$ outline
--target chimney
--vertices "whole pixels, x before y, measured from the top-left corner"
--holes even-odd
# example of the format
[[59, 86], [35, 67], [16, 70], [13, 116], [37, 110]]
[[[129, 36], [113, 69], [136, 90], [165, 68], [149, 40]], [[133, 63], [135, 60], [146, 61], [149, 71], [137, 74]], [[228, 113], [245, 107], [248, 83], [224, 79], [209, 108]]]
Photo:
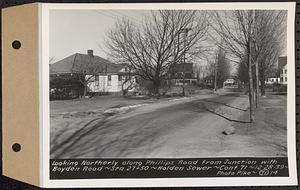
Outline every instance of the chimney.
[[87, 49], [87, 54], [91, 57], [93, 57], [93, 50], [89, 49], [88, 51]]

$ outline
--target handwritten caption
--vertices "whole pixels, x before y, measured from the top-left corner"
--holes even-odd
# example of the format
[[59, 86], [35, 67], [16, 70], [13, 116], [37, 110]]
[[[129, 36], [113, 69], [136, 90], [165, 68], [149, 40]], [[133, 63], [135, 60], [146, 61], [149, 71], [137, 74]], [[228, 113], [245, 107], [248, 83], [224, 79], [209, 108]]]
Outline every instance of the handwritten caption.
[[282, 176], [288, 176], [288, 171], [287, 158], [219, 158], [221, 159], [214, 158], [212, 159], [208, 158], [199, 159], [55, 159], [50, 161], [50, 179], [72, 179], [95, 178], [112, 178], [116, 177], [120, 178], [131, 177], [135, 178], [148, 177], [259, 177]]

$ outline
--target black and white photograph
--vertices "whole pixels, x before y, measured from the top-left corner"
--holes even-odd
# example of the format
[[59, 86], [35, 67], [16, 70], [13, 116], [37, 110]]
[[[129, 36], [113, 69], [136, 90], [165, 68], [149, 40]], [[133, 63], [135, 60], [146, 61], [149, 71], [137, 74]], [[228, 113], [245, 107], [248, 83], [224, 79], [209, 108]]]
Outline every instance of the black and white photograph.
[[[233, 9], [228, 5], [219, 6], [206, 4], [207, 8], [198, 4], [184, 4], [187, 8], [174, 5], [156, 6], [152, 9], [146, 6], [139, 8], [108, 6], [104, 8], [69, 8], [49, 9], [49, 53], [47, 58], [49, 67], [49, 145], [50, 172], [55, 173], [53, 179], [65, 179], [64, 170], [58, 166], [72, 166], [75, 172], [78, 165], [89, 174], [70, 174], [66, 179], [89, 179], [99, 175], [105, 178], [112, 177], [105, 169], [105, 165], [112, 165], [107, 170], [122, 173], [125, 165], [129, 167], [137, 167], [141, 173], [128, 173], [131, 169], [125, 168], [127, 173], [116, 177], [165, 177], [159, 172], [176, 171], [166, 177], [191, 177], [210, 176], [228, 177], [232, 176], [245, 177], [290, 177], [289, 169], [294, 163], [291, 158], [295, 128], [293, 108], [288, 106], [294, 102], [294, 48], [291, 41], [294, 32], [291, 26], [294, 16], [289, 6], [283, 7], [266, 8], [270, 4], [248, 6], [244, 4], [239, 7], [233, 3]], [[149, 169], [155, 169], [157, 173], [145, 173]], [[153, 166], [164, 166], [162, 170]], [[90, 164], [97, 167], [88, 168]], [[213, 170], [215, 174], [208, 174]], [[201, 170], [201, 174], [196, 171]]]
[[140, 157], [144, 158], [177, 157], [211, 157], [226, 156], [230, 157], [253, 156], [263, 157], [280, 156], [287, 156], [287, 60], [286, 47], [287, 11], [281, 10], [168, 10], [138, 10], [134, 11], [122, 10], [55, 10], [50, 12], [50, 104], [51, 158], [131, 158]]

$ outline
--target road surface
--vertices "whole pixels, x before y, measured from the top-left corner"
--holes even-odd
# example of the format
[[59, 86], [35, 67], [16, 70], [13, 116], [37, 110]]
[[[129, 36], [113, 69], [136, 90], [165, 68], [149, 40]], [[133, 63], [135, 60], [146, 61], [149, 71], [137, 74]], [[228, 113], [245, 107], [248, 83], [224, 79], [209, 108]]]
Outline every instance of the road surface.
[[[221, 95], [203, 95], [194, 97], [149, 104], [129, 109], [123, 112], [90, 119], [88, 123], [65, 138], [51, 149], [51, 158], [169, 158], [211, 157], [226, 156], [230, 157], [239, 156], [277, 156], [278, 151], [264, 143], [264, 138], [247, 131], [252, 129], [245, 116], [248, 114], [247, 96], [240, 93], [230, 93]], [[223, 131], [237, 124], [244, 129], [244, 134], [223, 135]]]
[[[77, 131], [54, 148], [51, 155], [52, 158], [135, 158], [140, 157], [145, 158], [166, 157], [202, 157], [217, 156], [221, 154], [227, 146], [226, 141], [227, 136], [222, 133], [226, 127], [231, 126], [232, 122], [225, 118], [236, 117], [230, 119], [238, 119], [240, 114], [245, 114], [246, 110], [238, 107], [240, 103], [246, 102], [246, 97], [241, 97], [239, 93], [233, 93], [221, 95], [203, 95], [190, 98], [185, 98], [146, 105], [131, 109], [126, 112], [107, 116], [100, 119], [95, 118], [90, 124]], [[238, 106], [232, 106], [239, 97]]]

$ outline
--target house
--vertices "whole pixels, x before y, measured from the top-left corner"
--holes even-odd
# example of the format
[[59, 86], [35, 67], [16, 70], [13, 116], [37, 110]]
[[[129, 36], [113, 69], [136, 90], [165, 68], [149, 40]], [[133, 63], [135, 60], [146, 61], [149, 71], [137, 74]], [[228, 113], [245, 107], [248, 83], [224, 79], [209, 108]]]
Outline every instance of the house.
[[286, 64], [281, 68], [280, 73], [280, 83], [285, 84], [287, 84], [287, 64]]
[[278, 70], [280, 73], [280, 83], [283, 84], [287, 84], [287, 56], [282, 56], [284, 57], [279, 57], [278, 62]]
[[278, 73], [279, 71], [278, 75], [279, 77], [281, 69], [287, 64], [287, 56], [281, 56], [283, 57], [279, 57], [278, 60]]
[[173, 80], [175, 85], [183, 85], [183, 82], [184, 80], [186, 85], [196, 84], [197, 80], [197, 79], [193, 70], [193, 63], [183, 63], [179, 64], [176, 64], [171, 67], [172, 79]]
[[239, 81], [235, 79], [231, 78], [227, 79], [223, 82], [223, 88], [239, 88], [240, 84], [239, 86]]
[[274, 76], [272, 77], [268, 77], [265, 82], [265, 84], [270, 85], [278, 83], [280, 83], [280, 78], [278, 77]]
[[[116, 64], [109, 61], [93, 54], [93, 50], [88, 50], [86, 54], [76, 53], [59, 61], [55, 63], [50, 65], [50, 83], [55, 80], [60, 82], [65, 81], [60, 87], [64, 87], [69, 93], [73, 92], [77, 92], [77, 94], [84, 94], [88, 93], [93, 94], [97, 94], [118, 93], [124, 91], [122, 90], [134, 91], [136, 83], [135, 77], [132, 73], [128, 71], [126, 64]], [[58, 88], [55, 84], [49, 87], [52, 88]]]
[[287, 84], [287, 57], [285, 56], [281, 56], [283, 57], [279, 57], [278, 60], [277, 67], [278, 65], [278, 72], [275, 74], [266, 78], [265, 83], [265, 84], [269, 85], [278, 84]]

